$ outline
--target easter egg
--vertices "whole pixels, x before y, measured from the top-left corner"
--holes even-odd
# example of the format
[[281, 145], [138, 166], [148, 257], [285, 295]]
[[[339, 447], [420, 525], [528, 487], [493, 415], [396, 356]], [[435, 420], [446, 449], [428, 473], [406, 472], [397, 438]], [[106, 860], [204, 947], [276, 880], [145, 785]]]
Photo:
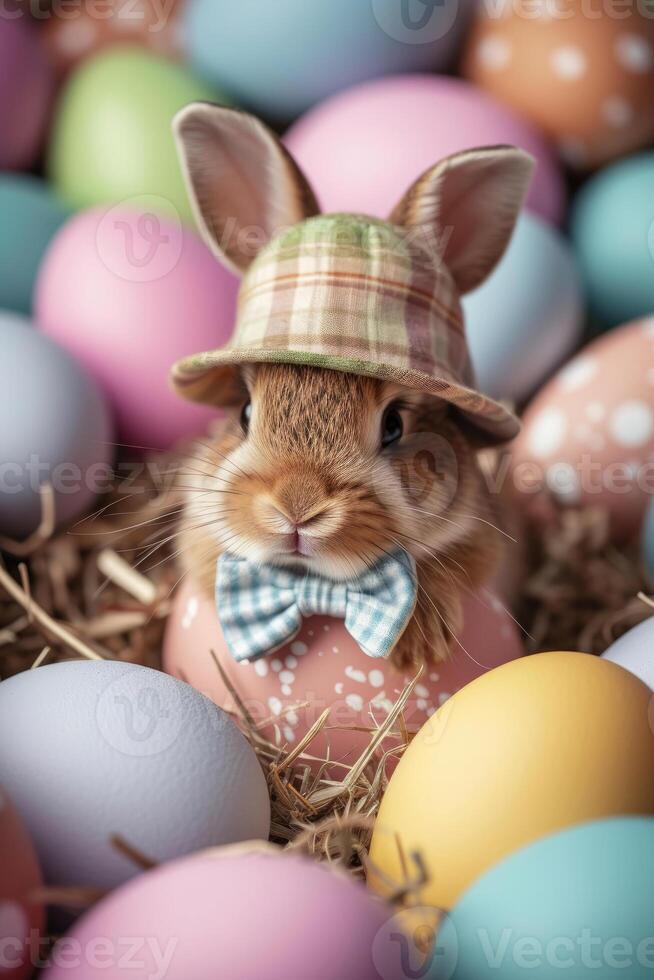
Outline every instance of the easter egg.
[[0, 308], [27, 314], [31, 312], [33, 287], [39, 265], [48, 244], [70, 212], [53, 194], [45, 182], [33, 176], [24, 174], [1, 174], [0, 179], [0, 214], [2, 218], [0, 225]]
[[611, 327], [627, 320], [652, 313], [654, 309], [654, 277], [652, 273], [654, 258], [654, 151], [630, 157], [599, 172], [582, 187], [574, 201], [571, 218], [571, 232], [573, 244], [585, 282], [590, 306], [595, 320], [600, 327]]
[[470, 884], [500, 859], [539, 837], [585, 821], [618, 815], [654, 813], [654, 739], [651, 691], [633, 675], [614, 664], [583, 653], [543, 653], [513, 661], [483, 675], [461, 690], [424, 725], [398, 764], [381, 804], [370, 851], [371, 862], [380, 872], [368, 880], [380, 892], [403, 879], [402, 856], [421, 853], [427, 880], [414, 897], [415, 903], [449, 909]]
[[642, 555], [645, 567], [650, 578], [654, 581], [654, 507], [651, 500], [647, 506], [642, 528], [641, 533], [641, 545]]
[[631, 629], [617, 640], [604, 652], [603, 658], [618, 664], [638, 677], [654, 691], [654, 619], [650, 618], [639, 624]]
[[13, 169], [28, 168], [35, 162], [44, 137], [53, 88], [53, 75], [35, 29], [25, 16], [16, 11], [13, 16], [0, 16], [0, 64], [2, 68], [0, 92], [0, 169]]
[[84, 62], [70, 77], [63, 90], [55, 116], [49, 154], [49, 171], [57, 191], [74, 207], [81, 208], [104, 203], [129, 203], [130, 199], [143, 195], [153, 195], [159, 198], [159, 207], [192, 223], [193, 219], [176, 152], [171, 127], [172, 119], [178, 110], [192, 101], [222, 101], [215, 91], [196, 79], [184, 68], [138, 47], [121, 47], [104, 51]]
[[176, 222], [160, 217], [156, 212], [157, 199], [145, 197], [130, 208], [94, 209], [76, 216], [57, 234], [46, 256], [36, 285], [35, 308], [41, 330], [71, 351], [105, 390], [116, 416], [120, 436], [124, 442], [157, 449], [169, 446], [178, 438], [203, 430], [216, 411], [183, 401], [170, 390], [167, 378], [172, 364], [182, 356], [223, 345], [231, 335], [239, 280], [220, 265], [195, 233]]
[[68, 661], [17, 674], [0, 684], [0, 779], [20, 810], [36, 846], [47, 884], [113, 887], [134, 875], [139, 868], [110, 842], [114, 834], [153, 861], [164, 861], [210, 846], [269, 836], [269, 800], [264, 775], [251, 747], [227, 715], [193, 689], [159, 671], [119, 661]]
[[[167, 627], [164, 644], [164, 666], [167, 671], [188, 681], [228, 711], [238, 714], [238, 709], [211, 656], [212, 649], [256, 724], [264, 723], [263, 734], [275, 745], [293, 747], [329, 708], [329, 726], [311, 744], [308, 754], [320, 758], [331, 757], [337, 778], [343, 776], [343, 764], [352, 766], [368, 745], [375, 723], [382, 725], [406, 686], [415, 675], [415, 670], [397, 671], [390, 662], [368, 657], [359, 648], [340, 620], [317, 616], [306, 619], [298, 636], [290, 644], [255, 662], [236, 662], [225, 645], [213, 600], [188, 581], [177, 594]], [[448, 661], [426, 668], [405, 707], [404, 716], [408, 728], [415, 732], [452, 693], [487, 670], [522, 654], [517, 628], [498, 600], [486, 592], [467, 602], [464, 630]]]
[[651, 910], [654, 904], [654, 819], [629, 817], [587, 823], [547, 837], [513, 854], [481, 877], [461, 898], [442, 925], [437, 942], [439, 968], [431, 975], [436, 980], [487, 980], [501, 975], [502, 980], [516, 980], [530, 974], [542, 980], [554, 980], [565, 974], [579, 980], [610, 980], [618, 974], [628, 980], [644, 980], [654, 968], [654, 940], [652, 936]]
[[256, 0], [189, 0], [185, 19], [186, 41], [191, 60], [197, 71], [260, 114], [286, 121], [336, 92], [365, 80], [398, 72], [446, 69], [455, 53], [471, 7], [469, 0], [458, 3], [454, 0], [414, 0], [401, 6], [394, 0], [373, 0], [361, 4], [347, 0], [307, 3], [302, 0], [278, 0], [273, 4], [262, 4]]
[[5, 980], [26, 980], [32, 974], [33, 951], [30, 942], [42, 930], [44, 923], [43, 907], [33, 894], [42, 884], [40, 871], [32, 842], [19, 815], [4, 789], [0, 786], [0, 976]]
[[124, 42], [149, 48], [167, 57], [176, 58], [181, 56], [181, 30], [180, 15], [184, 0], [168, 0], [164, 5], [151, 2], [134, 4], [133, 0], [105, 0], [102, 7], [102, 16], [98, 17], [95, 5], [86, 3], [70, 11], [67, 17], [52, 16], [45, 20], [42, 30], [42, 38], [51, 61], [60, 73], [66, 72], [76, 66], [78, 62], [104, 48]]
[[555, 499], [562, 504], [601, 508], [609, 514], [615, 539], [625, 539], [638, 531], [654, 486], [654, 319], [650, 318], [623, 326], [593, 341], [565, 366], [538, 394], [525, 413], [523, 430], [512, 445], [512, 486], [518, 506], [528, 510], [540, 503], [538, 494]]
[[584, 316], [582, 290], [574, 256], [567, 242], [559, 232], [535, 215], [525, 212], [520, 218], [507, 251], [492, 275], [478, 288], [463, 298], [466, 331], [479, 384], [482, 390], [493, 397], [521, 401], [531, 394], [574, 348], [581, 334]]
[[463, 73], [479, 86], [517, 111], [551, 138], [568, 164], [581, 169], [595, 167], [647, 145], [654, 137], [654, 107], [651, 96], [654, 83], [654, 21], [646, 5], [629, 4], [619, 10], [599, 4], [591, 13], [583, 0], [571, 0], [564, 5], [549, 3], [535, 5], [528, 0], [520, 0], [502, 7], [502, 15], [480, 4], [463, 59]]
[[527, 205], [550, 222], [562, 219], [565, 195], [562, 174], [549, 148], [537, 131], [506, 107], [463, 80], [429, 75], [417, 75], [377, 79], [330, 98], [303, 116], [286, 134], [285, 142], [314, 186], [324, 211], [352, 211], [386, 218], [412, 183], [425, 171], [446, 155], [485, 145], [515, 144], [533, 155], [538, 162]]
[[[54, 950], [45, 980], [118, 980], [125, 975], [118, 962], [128, 936], [144, 936], [136, 955], [141, 966], [137, 976], [182, 980], [214, 980], [218, 977], [242, 980], [319, 980], [380, 980], [371, 955], [375, 937], [389, 917], [389, 910], [347, 874], [332, 870], [307, 857], [284, 853], [270, 846], [265, 848], [241, 847], [217, 849], [173, 862], [136, 878], [101, 901], [76, 923], [68, 939], [77, 949], [88, 950], [101, 935], [114, 955], [92, 964], [83, 961], [75, 963]], [[386, 980], [404, 980], [403, 973], [385, 974]]]
[[38, 333], [27, 319], [0, 311], [0, 443], [2, 450], [0, 473], [0, 533], [20, 539], [35, 531], [41, 519], [42, 509], [39, 488], [49, 482], [54, 492], [55, 513], [57, 524], [64, 524], [80, 516], [89, 506], [98, 492], [106, 487], [111, 474], [113, 432], [107, 405], [98, 388], [68, 353], [51, 340]]

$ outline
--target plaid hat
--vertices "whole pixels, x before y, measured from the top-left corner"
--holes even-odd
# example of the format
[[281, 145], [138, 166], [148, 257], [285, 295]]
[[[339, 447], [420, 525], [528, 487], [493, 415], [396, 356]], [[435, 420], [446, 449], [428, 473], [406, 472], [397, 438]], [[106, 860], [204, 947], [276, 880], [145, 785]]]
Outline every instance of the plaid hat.
[[240, 289], [236, 325], [231, 341], [222, 348], [184, 358], [173, 367], [172, 385], [186, 399], [220, 405], [230, 403], [238, 365], [249, 363], [280, 363], [308, 365], [387, 380], [439, 397], [455, 406], [493, 441], [506, 441], [517, 434], [520, 422], [505, 407], [475, 390], [475, 380], [467, 345], [458, 290], [446, 266], [420, 235], [389, 223], [364, 216], [341, 214], [311, 217], [273, 238], [260, 252], [247, 270]]

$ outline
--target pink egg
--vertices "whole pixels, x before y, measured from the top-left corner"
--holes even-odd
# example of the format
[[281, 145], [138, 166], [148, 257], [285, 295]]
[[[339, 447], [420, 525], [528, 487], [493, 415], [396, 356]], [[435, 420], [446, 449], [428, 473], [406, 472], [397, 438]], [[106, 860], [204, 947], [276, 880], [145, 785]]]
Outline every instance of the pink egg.
[[467, 82], [453, 78], [418, 74], [386, 78], [356, 86], [323, 102], [299, 119], [286, 134], [285, 142], [312, 182], [325, 211], [356, 211], [386, 218], [416, 177], [446, 155], [482, 145], [515, 144], [532, 154], [539, 161], [527, 206], [554, 223], [562, 219], [565, 194], [562, 173], [550, 149], [535, 128], [501, 104]]
[[[318, 616], [307, 619], [293, 643], [254, 663], [236, 663], [226, 648], [213, 601], [188, 581], [178, 592], [167, 626], [164, 647], [164, 668], [170, 673], [186, 680], [231, 713], [237, 710], [232, 696], [222, 680], [209, 651], [213, 650], [248, 710], [267, 738], [279, 745], [294, 746], [328, 707], [330, 711], [329, 726], [311, 743], [310, 754], [323, 759], [328, 751], [343, 776], [339, 763], [353, 764], [371, 740], [367, 731], [338, 730], [358, 726], [374, 730], [375, 720], [381, 724], [415, 671], [399, 672], [388, 661], [373, 659], [363, 653], [345, 629], [343, 621]], [[416, 731], [449, 696], [482, 673], [523, 654], [517, 629], [496, 598], [486, 592], [467, 602], [465, 629], [449, 661], [425, 669], [403, 713], [409, 730]]]
[[32, 893], [43, 884], [34, 848], [21, 819], [4, 790], [0, 789], [0, 977], [4, 980], [24, 980], [31, 975], [32, 965], [38, 962], [39, 950], [38, 937], [44, 926], [43, 906], [31, 898]]
[[[163, 980], [380, 980], [401, 980], [405, 973], [388, 968], [396, 947], [386, 929], [393, 912], [345, 873], [332, 871], [314, 860], [269, 849], [239, 847], [199, 853], [141, 875], [109, 895], [78, 921], [58, 952], [55, 946], [50, 967], [45, 971], [44, 980], [119, 980], [131, 976]], [[381, 975], [376, 969], [384, 958], [387, 966]]]
[[51, 243], [38, 276], [35, 305], [40, 328], [69, 350], [93, 375], [106, 392], [116, 414], [120, 437], [126, 443], [158, 449], [167, 447], [183, 436], [201, 431], [216, 411], [182, 401], [168, 386], [168, 372], [179, 357], [225, 344], [233, 327], [238, 279], [218, 263], [196, 234], [177, 221], [158, 215], [159, 198], [136, 198], [129, 207], [97, 208], [77, 215], [65, 225]]
[[23, 12], [11, 17], [8, 10], [5, 17], [0, 11], [0, 169], [14, 169], [29, 168], [35, 161], [43, 141], [54, 84], [54, 75], [48, 63], [37, 32]]
[[533, 401], [525, 414], [523, 430], [512, 446], [512, 470], [510, 476], [518, 505], [528, 511], [547, 516], [551, 499], [566, 505], [603, 508], [609, 515], [615, 539], [625, 539], [638, 532], [647, 505], [654, 491], [654, 321], [654, 316], [616, 328], [588, 345], [547, 384]]

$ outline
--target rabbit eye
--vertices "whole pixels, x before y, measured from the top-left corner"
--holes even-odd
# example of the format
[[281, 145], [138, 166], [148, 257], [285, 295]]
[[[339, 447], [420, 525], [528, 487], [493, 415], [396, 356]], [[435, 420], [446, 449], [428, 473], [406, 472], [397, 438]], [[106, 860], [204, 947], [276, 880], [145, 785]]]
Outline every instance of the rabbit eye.
[[240, 420], [241, 428], [246, 435], [248, 433], [252, 410], [251, 402], [247, 401], [243, 407], [241, 413]]
[[383, 417], [381, 427], [381, 447], [385, 448], [396, 442], [402, 437], [404, 430], [404, 423], [399, 409], [397, 405], [390, 405], [386, 410]]

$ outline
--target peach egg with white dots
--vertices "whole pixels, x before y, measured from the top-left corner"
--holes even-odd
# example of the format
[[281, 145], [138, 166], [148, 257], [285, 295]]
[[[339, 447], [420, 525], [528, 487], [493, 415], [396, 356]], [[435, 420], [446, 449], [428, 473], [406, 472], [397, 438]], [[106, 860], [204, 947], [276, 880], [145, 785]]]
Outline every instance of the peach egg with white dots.
[[646, 4], [622, 4], [592, 0], [511, 0], [500, 5], [481, 5], [466, 46], [463, 62], [463, 74], [540, 127], [553, 141], [567, 163], [576, 169], [590, 169], [649, 144], [654, 137], [654, 8], [648, 14]]
[[[335, 779], [344, 776], [343, 766], [351, 766], [365, 750], [376, 728], [385, 721], [407, 684], [415, 677], [415, 669], [398, 672], [389, 661], [369, 658], [358, 648], [340, 620], [317, 616], [306, 620], [296, 638], [286, 646], [252, 663], [236, 663], [226, 648], [213, 601], [190, 581], [177, 592], [167, 627], [164, 645], [164, 669], [193, 685], [238, 719], [241, 715], [234, 693], [240, 698], [253, 723], [268, 741], [292, 750], [328, 708], [329, 717], [324, 728], [307, 750], [310, 764], [319, 767], [321, 760], [330, 759]], [[447, 662], [425, 667], [402, 712], [408, 732], [416, 732], [453, 693], [482, 673], [523, 654], [520, 631], [500, 601], [487, 590], [465, 601], [465, 626]], [[395, 726], [396, 735], [385, 742], [384, 751], [400, 746], [400, 726]], [[214, 655], [226, 676], [221, 676]]]
[[619, 327], [593, 341], [562, 369], [541, 391], [525, 413], [523, 430], [511, 447], [511, 485], [519, 506], [547, 515], [547, 501], [555, 500], [564, 505], [602, 508], [609, 516], [614, 539], [623, 540], [637, 534], [648, 502], [654, 491], [654, 316]]

